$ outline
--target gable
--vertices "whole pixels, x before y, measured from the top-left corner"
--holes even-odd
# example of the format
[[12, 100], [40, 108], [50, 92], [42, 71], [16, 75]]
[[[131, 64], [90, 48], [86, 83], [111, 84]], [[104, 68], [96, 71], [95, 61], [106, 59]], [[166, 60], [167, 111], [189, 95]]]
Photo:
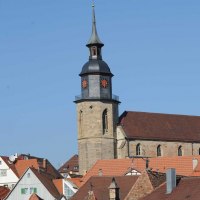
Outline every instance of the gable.
[[20, 179], [13, 189], [9, 194], [7, 198], [5, 199], [14, 200], [26, 200], [30, 198], [33, 193], [39, 194], [37, 195], [43, 199], [45, 199], [54, 200], [55, 198], [41, 181], [36, 174], [36, 172], [32, 172], [35, 170], [30, 168], [29, 168]]
[[0, 185], [6, 185], [10, 188], [12, 188], [14, 185], [19, 179], [14, 168], [13, 169], [13, 164], [8, 162], [8, 157], [2, 157], [4, 156], [0, 157]]

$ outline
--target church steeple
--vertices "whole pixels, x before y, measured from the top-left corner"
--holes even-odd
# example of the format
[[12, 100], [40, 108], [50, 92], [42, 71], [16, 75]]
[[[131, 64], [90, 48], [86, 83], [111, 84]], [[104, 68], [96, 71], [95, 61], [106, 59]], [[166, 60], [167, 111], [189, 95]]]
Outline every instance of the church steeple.
[[87, 44], [86, 45], [90, 50], [90, 59], [102, 59], [101, 54], [101, 49], [104, 45], [101, 41], [98, 35], [96, 26], [96, 22], [95, 11], [94, 4], [93, 2], [92, 9], [92, 32], [89, 40]]
[[90, 54], [89, 59], [83, 66], [80, 74], [79, 75], [81, 78], [81, 95], [76, 97], [75, 103], [77, 104], [77, 112], [78, 132], [79, 166], [80, 174], [84, 174], [97, 160], [104, 159], [112, 159], [116, 157], [116, 127], [118, 120], [118, 104], [120, 103], [118, 97], [112, 94], [112, 80], [113, 74], [112, 74], [108, 65], [102, 58], [101, 49], [104, 45], [101, 41], [98, 35], [96, 25], [94, 5], [92, 8], [92, 33], [88, 42], [86, 45], [89, 49]]
[[97, 31], [96, 24], [95, 10], [94, 7], [95, 7], [93, 3], [92, 8], [92, 33], [90, 38], [86, 46], [90, 47], [90, 46], [95, 45], [102, 46], [100, 47], [104, 46], [104, 45], [99, 38]]

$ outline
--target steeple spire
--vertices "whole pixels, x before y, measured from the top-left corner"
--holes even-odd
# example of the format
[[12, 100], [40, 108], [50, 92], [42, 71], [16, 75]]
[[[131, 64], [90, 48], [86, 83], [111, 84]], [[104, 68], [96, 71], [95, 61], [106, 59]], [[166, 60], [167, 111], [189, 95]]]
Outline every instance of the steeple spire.
[[93, 1], [92, 8], [92, 33], [90, 38], [86, 46], [90, 47], [91, 46], [96, 45], [100, 47], [104, 46], [104, 45], [99, 38], [97, 31], [96, 24], [95, 11], [94, 6], [95, 8], [94, 3]]

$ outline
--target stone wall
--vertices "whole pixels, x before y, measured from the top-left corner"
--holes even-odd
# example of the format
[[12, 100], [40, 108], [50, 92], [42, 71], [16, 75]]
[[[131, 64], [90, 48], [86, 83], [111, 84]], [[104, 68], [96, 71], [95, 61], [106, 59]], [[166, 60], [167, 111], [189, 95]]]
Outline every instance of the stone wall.
[[[118, 104], [114, 102], [87, 101], [77, 103], [78, 127], [78, 140], [79, 162], [79, 171], [81, 175], [90, 168], [97, 160], [102, 159], [112, 159], [116, 157], [116, 126], [118, 118]], [[107, 109], [107, 116], [108, 128], [105, 133], [103, 130], [102, 115], [105, 109]]]
[[137, 144], [141, 144], [141, 155], [143, 156], [156, 157], [157, 155], [157, 149], [158, 145], [161, 145], [161, 156], [177, 156], [178, 154], [178, 149], [181, 145], [182, 147], [182, 154], [183, 156], [194, 155], [199, 155], [199, 151], [200, 145], [198, 142], [197, 144], [182, 142], [178, 142], [160, 141], [154, 141], [137, 140], [133, 141], [130, 141], [129, 146], [129, 155], [132, 156], [136, 155], [136, 146]]

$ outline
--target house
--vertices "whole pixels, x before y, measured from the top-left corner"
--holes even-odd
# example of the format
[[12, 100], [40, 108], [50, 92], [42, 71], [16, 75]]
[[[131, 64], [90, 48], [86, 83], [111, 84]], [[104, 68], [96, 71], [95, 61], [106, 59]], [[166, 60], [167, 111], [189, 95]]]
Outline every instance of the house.
[[102, 176], [102, 175], [90, 177], [87, 181], [72, 198], [72, 200], [77, 200], [81, 199], [90, 200], [88, 199], [103, 200], [107, 199], [114, 200], [138, 200], [154, 191], [155, 189], [160, 187], [166, 180], [166, 174], [164, 173], [156, 172], [149, 170], [145, 170], [140, 174], [142, 175], [127, 176], [121, 175], [123, 176]]
[[77, 176], [79, 173], [78, 155], [76, 154], [73, 156], [61, 166], [58, 170], [62, 176], [66, 178], [73, 177], [77, 177]]
[[4, 156], [0, 156], [0, 186], [5, 186], [11, 189], [13, 188], [16, 183], [19, 179], [19, 176], [17, 171], [14, 165], [10, 159], [9, 161], [9, 157]]
[[168, 191], [171, 184], [168, 183], [168, 181], [162, 184], [152, 192], [146, 196], [140, 199], [143, 200], [153, 200], [157, 199], [168, 200], [181, 200], [185, 199], [190, 200], [195, 200], [199, 199], [200, 191], [200, 177], [182, 177], [178, 182], [177, 180], [173, 187], [170, 191]]
[[47, 173], [51, 174], [53, 178], [60, 178], [62, 177], [59, 173], [47, 159], [40, 158], [28, 155], [23, 154], [19, 155], [15, 154], [16, 155], [8, 157], [6, 156], [1, 156], [0, 159], [0, 186], [7, 186], [11, 189], [12, 189], [19, 179], [29, 167], [42, 170], [47, 172]]
[[48, 200], [62, 200], [67, 199], [63, 196], [62, 192], [61, 194], [53, 181], [53, 175], [47, 172], [40, 169], [30, 168], [28, 168], [19, 180], [12, 190], [5, 199], [8, 200], [26, 200], [30, 198], [36, 198]]

